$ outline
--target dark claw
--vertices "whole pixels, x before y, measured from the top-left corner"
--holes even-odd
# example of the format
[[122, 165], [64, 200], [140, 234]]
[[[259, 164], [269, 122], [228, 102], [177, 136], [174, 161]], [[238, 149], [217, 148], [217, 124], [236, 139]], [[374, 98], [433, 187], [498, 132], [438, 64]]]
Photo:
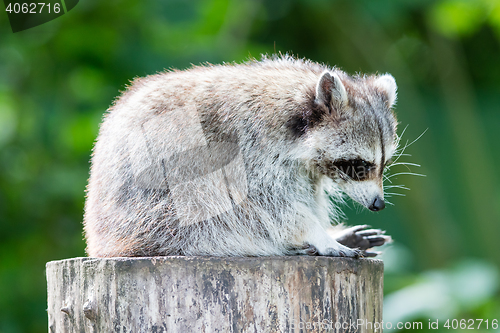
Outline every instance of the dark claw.
[[363, 251], [363, 257], [376, 257], [378, 255], [382, 254], [382, 252], [378, 251]]
[[[358, 259], [363, 256], [363, 255], [362, 251], [361, 251], [357, 249], [353, 249], [355, 250], [355, 254], [353, 258]], [[339, 256], [342, 257], [348, 257], [348, 256], [344, 251], [340, 250], [339, 252]]]
[[354, 249], [356, 248], [362, 250], [361, 255], [367, 257], [374, 257], [381, 253], [380, 252], [374, 251], [365, 251], [374, 247], [383, 245], [392, 241], [391, 237], [385, 235], [385, 231], [378, 229], [366, 229], [369, 225], [360, 225], [346, 229], [345, 229], [343, 234], [337, 238], [337, 241], [343, 245]]
[[385, 236], [368, 236], [367, 239], [368, 239], [370, 244], [370, 248], [376, 246], [380, 246], [386, 243], [387, 240]]

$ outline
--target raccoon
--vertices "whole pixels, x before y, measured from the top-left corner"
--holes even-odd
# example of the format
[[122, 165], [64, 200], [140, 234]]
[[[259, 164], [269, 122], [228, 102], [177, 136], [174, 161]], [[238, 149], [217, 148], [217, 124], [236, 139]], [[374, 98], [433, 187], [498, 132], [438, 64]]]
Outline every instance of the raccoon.
[[94, 147], [85, 206], [84, 225], [88, 255], [92, 257], [190, 255], [215, 256], [263, 256], [300, 254], [356, 257], [377, 255], [369, 249], [391, 241], [380, 229], [367, 229], [366, 225], [349, 228], [331, 225], [342, 218], [341, 206], [344, 193], [373, 212], [384, 209], [383, 171], [397, 147], [396, 120], [392, 108], [396, 100], [397, 85], [391, 74], [350, 76], [341, 70], [310, 61], [286, 56], [277, 56], [240, 64], [204, 65], [181, 71], [175, 70], [136, 79], [107, 111]]

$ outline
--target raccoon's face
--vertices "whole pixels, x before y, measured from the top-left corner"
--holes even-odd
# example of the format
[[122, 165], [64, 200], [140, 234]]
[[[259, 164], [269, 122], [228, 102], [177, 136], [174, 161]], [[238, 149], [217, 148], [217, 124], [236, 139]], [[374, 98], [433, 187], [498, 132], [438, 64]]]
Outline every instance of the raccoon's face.
[[383, 188], [383, 172], [395, 151], [397, 146], [396, 125], [396, 118], [391, 110], [396, 98], [396, 84], [393, 77], [387, 74], [382, 76], [361, 78], [352, 78], [343, 75], [342, 79], [334, 72], [324, 72], [319, 80], [316, 90], [315, 102], [316, 112], [322, 112], [321, 121], [309, 130], [306, 136], [306, 142], [310, 149], [312, 167], [318, 172], [331, 178], [337, 185], [341, 189], [354, 200], [373, 211], [379, 211], [385, 207]]

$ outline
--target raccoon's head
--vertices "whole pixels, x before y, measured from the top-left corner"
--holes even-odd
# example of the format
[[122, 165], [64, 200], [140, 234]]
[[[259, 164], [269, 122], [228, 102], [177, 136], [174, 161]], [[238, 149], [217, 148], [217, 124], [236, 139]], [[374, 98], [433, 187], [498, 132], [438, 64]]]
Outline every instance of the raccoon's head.
[[308, 125], [303, 134], [304, 144], [309, 166], [316, 172], [327, 176], [333, 180], [339, 188], [354, 200], [373, 211], [379, 211], [385, 207], [383, 187], [383, 171], [397, 148], [396, 119], [391, 109], [395, 102], [397, 86], [393, 77], [389, 74], [365, 77], [351, 77], [340, 71], [325, 71], [320, 77], [315, 88], [314, 97], [310, 95], [306, 121]]

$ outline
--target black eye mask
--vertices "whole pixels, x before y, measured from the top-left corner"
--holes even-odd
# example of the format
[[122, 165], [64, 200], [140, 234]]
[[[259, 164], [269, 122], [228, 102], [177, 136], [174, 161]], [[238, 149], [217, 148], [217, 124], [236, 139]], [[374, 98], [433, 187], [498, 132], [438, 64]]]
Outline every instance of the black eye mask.
[[335, 162], [334, 166], [345, 175], [351, 179], [356, 181], [360, 181], [365, 180], [369, 177], [370, 172], [374, 169], [374, 164], [360, 159], [356, 159], [352, 160], [343, 160]]

